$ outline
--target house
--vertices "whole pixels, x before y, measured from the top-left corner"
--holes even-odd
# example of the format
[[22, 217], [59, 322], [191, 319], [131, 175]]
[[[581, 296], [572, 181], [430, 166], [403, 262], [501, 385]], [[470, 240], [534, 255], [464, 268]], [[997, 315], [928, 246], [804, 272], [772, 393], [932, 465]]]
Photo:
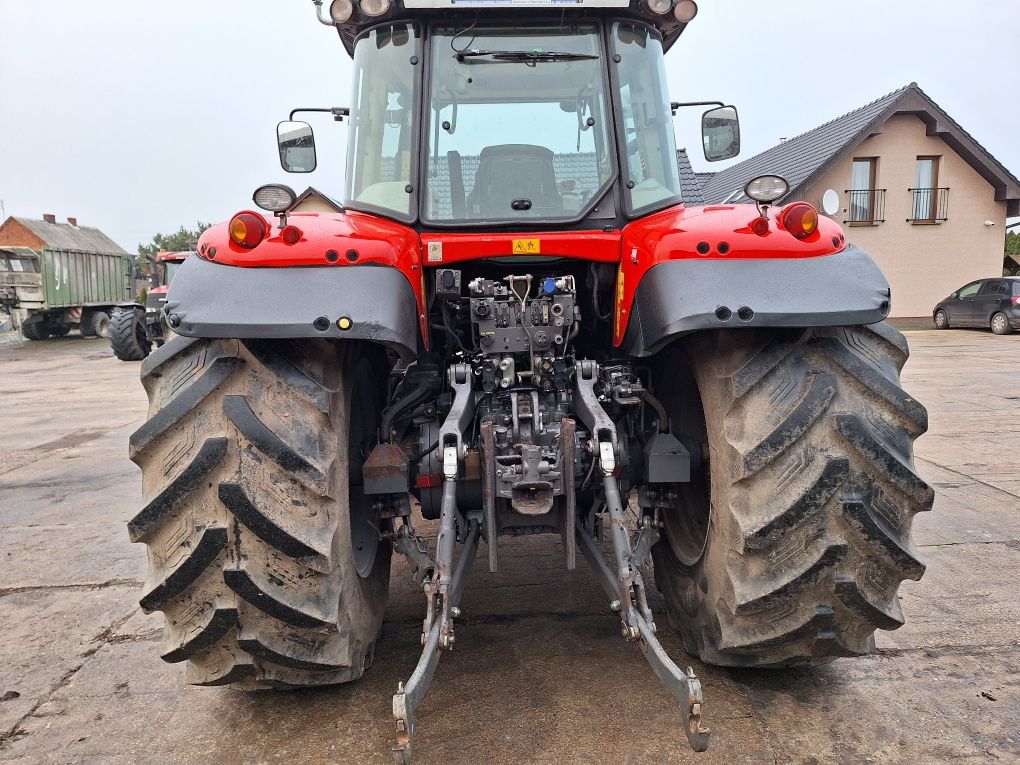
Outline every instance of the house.
[[57, 223], [55, 215], [45, 214], [41, 220], [17, 217], [10, 217], [0, 225], [0, 246], [24, 247], [36, 250], [47, 248], [57, 250], [80, 251], [107, 254], [127, 254], [122, 248], [97, 228], [78, 225], [77, 218], [67, 218], [67, 223]]
[[892, 317], [929, 317], [935, 304], [965, 282], [1002, 274], [1006, 218], [1020, 215], [1020, 182], [914, 82], [869, 104], [722, 171], [698, 176], [707, 205], [747, 201], [742, 189], [749, 180], [761, 174], [779, 174], [790, 183], [790, 190], [778, 205], [797, 200], [809, 201], [845, 227], [849, 240], [869, 252], [892, 284]]
[[339, 203], [313, 187], [308, 187], [304, 192], [298, 195], [293, 205], [289, 208], [289, 212], [328, 213], [335, 213], [342, 212], [343, 208]]

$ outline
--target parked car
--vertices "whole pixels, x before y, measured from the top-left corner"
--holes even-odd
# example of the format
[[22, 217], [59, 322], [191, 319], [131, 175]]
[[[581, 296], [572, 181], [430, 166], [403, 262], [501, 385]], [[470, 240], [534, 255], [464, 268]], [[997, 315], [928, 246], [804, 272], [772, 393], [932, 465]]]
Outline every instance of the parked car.
[[936, 305], [933, 312], [934, 325], [938, 329], [946, 329], [952, 326], [963, 327], [988, 327], [996, 334], [1003, 335], [1020, 328], [1020, 277], [1003, 277], [979, 280], [965, 285]]

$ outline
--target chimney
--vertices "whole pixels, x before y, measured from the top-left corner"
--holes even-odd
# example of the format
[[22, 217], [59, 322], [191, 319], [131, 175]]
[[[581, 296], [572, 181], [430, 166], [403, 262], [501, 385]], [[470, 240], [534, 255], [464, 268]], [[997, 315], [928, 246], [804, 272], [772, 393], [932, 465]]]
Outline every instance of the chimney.
[[67, 220], [68, 224], [75, 227], [78, 225], [76, 217], [68, 217]]
[[47, 213], [42, 215], [45, 222], [50, 223], [56, 223], [56, 215]]

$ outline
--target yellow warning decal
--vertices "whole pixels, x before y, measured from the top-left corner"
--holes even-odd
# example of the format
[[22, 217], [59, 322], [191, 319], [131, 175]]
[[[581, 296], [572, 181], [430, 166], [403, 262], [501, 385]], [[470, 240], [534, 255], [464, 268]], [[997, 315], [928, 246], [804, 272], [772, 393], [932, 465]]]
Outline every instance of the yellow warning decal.
[[541, 250], [539, 239], [513, 239], [513, 254], [518, 255], [525, 255], [540, 254]]
[[623, 310], [623, 304], [625, 296], [624, 281], [625, 277], [621, 266], [618, 270], [617, 292], [616, 299], [616, 310], [614, 324], [614, 336], [619, 337]]

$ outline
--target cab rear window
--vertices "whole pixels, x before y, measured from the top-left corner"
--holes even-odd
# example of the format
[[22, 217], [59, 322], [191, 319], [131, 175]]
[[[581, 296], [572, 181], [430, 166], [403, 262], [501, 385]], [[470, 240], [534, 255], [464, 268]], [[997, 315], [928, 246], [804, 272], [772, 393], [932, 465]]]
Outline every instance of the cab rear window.
[[29, 258], [5, 257], [0, 257], [0, 272], [29, 273], [36, 273], [35, 261]]

